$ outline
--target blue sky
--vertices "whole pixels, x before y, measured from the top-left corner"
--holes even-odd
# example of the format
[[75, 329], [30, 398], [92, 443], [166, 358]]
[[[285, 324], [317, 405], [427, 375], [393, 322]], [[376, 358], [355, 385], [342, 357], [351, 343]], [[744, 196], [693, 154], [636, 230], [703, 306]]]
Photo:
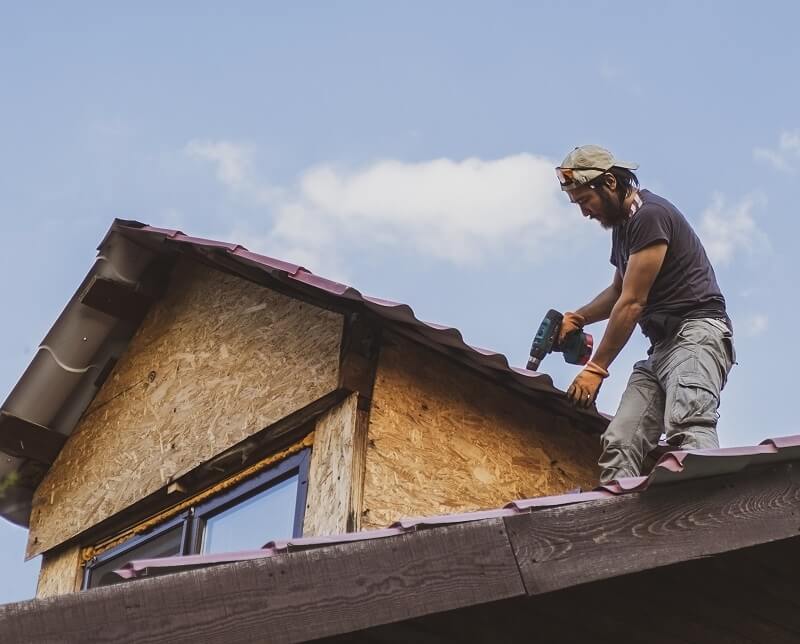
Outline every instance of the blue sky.
[[[535, 326], [549, 307], [568, 311], [584, 303], [610, 282], [609, 235], [581, 217], [559, 192], [551, 169], [573, 145], [595, 142], [640, 165], [640, 181], [681, 208], [706, 242], [734, 320], [739, 361], [722, 396], [720, 442], [729, 446], [799, 432], [783, 385], [797, 359], [794, 245], [800, 231], [793, 196], [800, 167], [798, 4], [790, 2], [584, 2], [226, 3], [73, 3], [50, 6], [0, 2], [0, 151], [3, 239], [0, 274], [5, 313], [0, 320], [0, 395], [8, 393], [91, 263], [94, 249], [115, 216], [238, 242], [352, 283], [366, 293], [411, 303], [419, 317], [460, 327], [468, 342], [502, 351], [516, 364], [524, 363]], [[39, 561], [22, 564], [25, 532], [0, 519], [0, 603], [33, 596]], [[613, 413], [633, 362], [645, 354], [646, 344], [638, 331], [612, 369], [599, 398], [599, 408]], [[550, 356], [542, 366], [565, 389], [577, 370]]]

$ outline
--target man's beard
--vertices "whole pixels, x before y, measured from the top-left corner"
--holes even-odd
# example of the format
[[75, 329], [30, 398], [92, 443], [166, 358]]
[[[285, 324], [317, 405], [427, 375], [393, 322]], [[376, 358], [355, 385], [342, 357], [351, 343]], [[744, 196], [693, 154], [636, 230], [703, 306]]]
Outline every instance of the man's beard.
[[624, 222], [628, 218], [623, 207], [623, 199], [618, 196], [618, 193], [614, 193], [613, 197], [605, 190], [601, 189], [598, 193], [603, 205], [604, 213], [604, 220], [600, 222], [603, 229], [610, 229]]

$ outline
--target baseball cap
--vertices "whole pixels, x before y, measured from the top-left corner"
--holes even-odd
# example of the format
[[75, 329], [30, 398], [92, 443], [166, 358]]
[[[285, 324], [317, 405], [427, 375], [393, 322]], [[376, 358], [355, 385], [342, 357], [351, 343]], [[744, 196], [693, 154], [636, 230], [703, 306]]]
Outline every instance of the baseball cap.
[[618, 167], [633, 170], [638, 169], [638, 164], [622, 161], [615, 158], [611, 152], [597, 145], [585, 145], [576, 148], [567, 155], [561, 165], [556, 168], [556, 172], [563, 191], [571, 191], [591, 181], [606, 172], [613, 167]]

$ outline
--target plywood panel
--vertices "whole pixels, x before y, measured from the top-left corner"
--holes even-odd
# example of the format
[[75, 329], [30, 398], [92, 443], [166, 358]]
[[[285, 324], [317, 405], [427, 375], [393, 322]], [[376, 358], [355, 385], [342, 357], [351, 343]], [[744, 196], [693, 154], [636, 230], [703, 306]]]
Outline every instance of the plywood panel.
[[123, 509], [243, 439], [336, 389], [343, 319], [338, 315], [186, 259], [177, 265], [167, 295], [151, 309], [125, 353], [39, 487], [34, 498], [28, 552], [30, 556], [50, 548]]
[[309, 483], [303, 531], [303, 536], [316, 536], [340, 534], [348, 531], [348, 520], [352, 513], [352, 491], [354, 480], [354, 440], [356, 432], [357, 408], [357, 394], [351, 394], [347, 399], [320, 417], [316, 423], [309, 474]]
[[572, 427], [566, 419], [558, 418], [528, 400], [422, 346], [396, 336], [389, 336], [381, 350], [370, 417], [362, 528], [382, 527], [401, 517], [467, 511], [499, 507], [511, 500], [565, 492], [578, 486], [591, 488], [597, 481], [598, 438]]
[[80, 589], [82, 572], [79, 546], [75, 545], [57, 549], [45, 554], [42, 559], [42, 563], [39, 575], [36, 593], [37, 598], [51, 597], [77, 591]]

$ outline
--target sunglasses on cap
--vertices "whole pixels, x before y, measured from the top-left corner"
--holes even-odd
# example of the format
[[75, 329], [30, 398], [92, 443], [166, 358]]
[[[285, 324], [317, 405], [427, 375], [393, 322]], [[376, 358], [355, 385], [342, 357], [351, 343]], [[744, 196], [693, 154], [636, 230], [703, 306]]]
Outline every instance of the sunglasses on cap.
[[609, 170], [597, 167], [584, 167], [568, 168], [556, 167], [556, 173], [559, 181], [562, 186], [567, 186], [575, 182], [575, 171], [595, 170], [604, 173]]

